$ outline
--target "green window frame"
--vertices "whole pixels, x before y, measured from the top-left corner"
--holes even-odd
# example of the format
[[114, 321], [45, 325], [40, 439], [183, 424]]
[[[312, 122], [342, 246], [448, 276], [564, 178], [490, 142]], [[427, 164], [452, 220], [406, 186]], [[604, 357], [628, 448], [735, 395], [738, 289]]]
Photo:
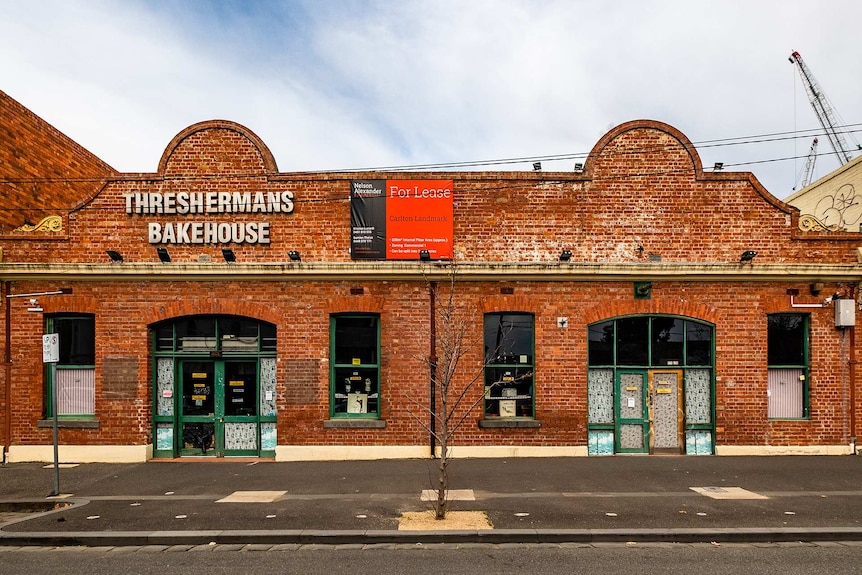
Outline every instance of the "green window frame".
[[57, 416], [61, 419], [94, 419], [95, 412], [95, 316], [91, 314], [56, 314], [46, 318], [46, 333], [59, 335], [59, 357], [53, 377], [50, 369], [46, 369], [45, 382], [45, 417], [53, 417], [54, 395], [57, 394]]
[[378, 314], [352, 314], [335, 314], [330, 317], [330, 418], [379, 418], [381, 403], [380, 368], [380, 318]]
[[683, 317], [666, 315], [626, 316], [588, 325], [588, 367], [676, 368], [681, 367], [712, 367], [714, 363], [714, 328], [709, 324]]
[[[621, 374], [670, 370], [682, 371], [680, 406], [685, 408], [686, 453], [701, 453], [702, 446], [698, 442], [706, 441], [703, 451], [712, 454], [715, 434], [715, 328], [713, 324], [685, 316], [656, 314], [621, 316], [587, 325], [587, 345], [588, 449], [597, 454], [615, 452], [614, 438], [620, 434], [619, 412], [621, 397], [620, 381]], [[693, 394], [689, 406], [689, 390]]]
[[[258, 450], [240, 448], [230, 450], [229, 456], [242, 455], [274, 457], [277, 443], [277, 414], [275, 362], [277, 357], [277, 325], [254, 317], [222, 314], [198, 314], [167, 319], [150, 326], [150, 343], [152, 351], [151, 374], [153, 456], [158, 458], [184, 455], [183, 424], [194, 423], [195, 414], [187, 418], [183, 406], [183, 380], [182, 363], [199, 361], [213, 364], [219, 374], [224, 374], [229, 378], [223, 385], [230, 386], [229, 377], [231, 366], [254, 363], [256, 372], [252, 379], [256, 381], [254, 407], [250, 407], [251, 400], [232, 403], [235, 408], [253, 409], [257, 414], [232, 412], [230, 408], [224, 409], [225, 421], [218, 423], [244, 423], [257, 425], [259, 434]], [[270, 366], [268, 385], [264, 389], [263, 363]], [[167, 369], [167, 376], [160, 370], [164, 365]]]
[[810, 331], [810, 315], [802, 313], [779, 313], [767, 315], [767, 418], [772, 419], [805, 419], [809, 417]]
[[214, 353], [220, 353], [227, 357], [233, 355], [244, 356], [250, 354], [271, 355], [275, 353], [277, 340], [275, 324], [243, 316], [217, 315], [193, 315], [162, 322], [154, 327], [155, 352], [160, 355]]
[[535, 413], [535, 371], [534, 367], [535, 349], [535, 316], [529, 313], [508, 312], [504, 313], [486, 313], [484, 319], [484, 418], [489, 419], [534, 418]]

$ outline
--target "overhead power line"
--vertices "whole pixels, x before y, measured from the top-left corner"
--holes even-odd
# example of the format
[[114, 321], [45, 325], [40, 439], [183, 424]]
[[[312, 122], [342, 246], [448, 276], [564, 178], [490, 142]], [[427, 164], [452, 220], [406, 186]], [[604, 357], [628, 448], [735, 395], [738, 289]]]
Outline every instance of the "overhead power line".
[[[299, 171], [284, 172], [291, 175], [327, 175], [368, 172], [397, 172], [441, 170], [527, 163], [565, 161], [585, 161], [590, 152], [527, 156], [481, 160], [401, 165], [327, 170]], [[695, 149], [716, 148], [765, 143], [806, 138], [823, 134], [822, 129], [807, 129], [788, 132], [778, 132], [745, 136], [704, 140], [691, 142]], [[146, 174], [119, 174], [102, 177], [88, 178], [60, 177], [0, 178], [0, 184], [81, 183], [94, 183], [125, 179], [129, 176], [142, 181], [153, 180]], [[159, 180], [170, 181], [222, 178], [249, 178], [266, 176], [258, 172], [253, 173], [204, 174], [158, 177]], [[808, 156], [793, 156], [724, 164], [724, 168], [764, 164], [794, 160]], [[612, 155], [628, 155], [660, 150], [670, 146], [661, 145], [642, 148], [635, 148], [617, 152], [606, 152], [605, 157]], [[862, 122], [839, 126], [841, 133], [850, 134], [862, 132]], [[630, 174], [626, 177], [636, 177], [640, 174]]]

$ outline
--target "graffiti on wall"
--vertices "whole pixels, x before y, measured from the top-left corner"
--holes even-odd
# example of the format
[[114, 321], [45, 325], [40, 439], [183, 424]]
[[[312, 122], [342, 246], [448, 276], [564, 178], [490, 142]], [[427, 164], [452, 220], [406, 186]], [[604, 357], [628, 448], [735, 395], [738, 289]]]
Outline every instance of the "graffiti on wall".
[[803, 214], [800, 219], [800, 228], [805, 231], [847, 231], [856, 229], [862, 219], [862, 197], [857, 193], [853, 184], [848, 183], [841, 186], [834, 192], [823, 196], [817, 203], [812, 214]]

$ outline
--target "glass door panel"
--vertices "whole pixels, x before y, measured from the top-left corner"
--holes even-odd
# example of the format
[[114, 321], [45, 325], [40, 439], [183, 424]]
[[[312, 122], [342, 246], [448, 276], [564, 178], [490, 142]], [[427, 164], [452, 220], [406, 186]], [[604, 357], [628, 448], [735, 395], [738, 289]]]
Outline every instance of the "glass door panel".
[[260, 454], [260, 436], [258, 384], [258, 361], [186, 360], [181, 362], [180, 372], [182, 393], [179, 420], [181, 435], [180, 455], [215, 456], [250, 455], [255, 456]]
[[229, 361], [223, 363], [224, 381], [221, 392], [223, 398], [224, 414], [223, 419], [224, 455], [259, 455], [258, 382], [258, 370], [257, 361]]
[[652, 373], [651, 400], [653, 425], [654, 451], [662, 451], [680, 453], [682, 444], [682, 417], [683, 413], [680, 407], [680, 391], [681, 371], [654, 371]]
[[181, 438], [180, 455], [216, 455], [216, 436], [215, 423], [216, 419], [215, 364], [210, 361], [182, 361], [181, 366], [181, 386], [182, 392], [180, 422]]
[[648, 385], [647, 372], [639, 370], [621, 370], [617, 372], [616, 389], [616, 395], [618, 399], [615, 406], [617, 415], [617, 451], [621, 453], [647, 453], [649, 448], [649, 428], [648, 411], [646, 405]]

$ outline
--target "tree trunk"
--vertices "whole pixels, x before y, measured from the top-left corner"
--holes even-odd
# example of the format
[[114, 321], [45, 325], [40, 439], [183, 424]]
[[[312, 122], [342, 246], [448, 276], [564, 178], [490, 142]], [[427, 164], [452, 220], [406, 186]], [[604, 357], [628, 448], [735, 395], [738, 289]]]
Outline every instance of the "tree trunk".
[[445, 519], [447, 511], [448, 472], [447, 467], [448, 462], [446, 456], [442, 454], [445, 453], [445, 448], [441, 445], [442, 452], [438, 464], [438, 478], [437, 497], [435, 505], [435, 519], [441, 520]]

